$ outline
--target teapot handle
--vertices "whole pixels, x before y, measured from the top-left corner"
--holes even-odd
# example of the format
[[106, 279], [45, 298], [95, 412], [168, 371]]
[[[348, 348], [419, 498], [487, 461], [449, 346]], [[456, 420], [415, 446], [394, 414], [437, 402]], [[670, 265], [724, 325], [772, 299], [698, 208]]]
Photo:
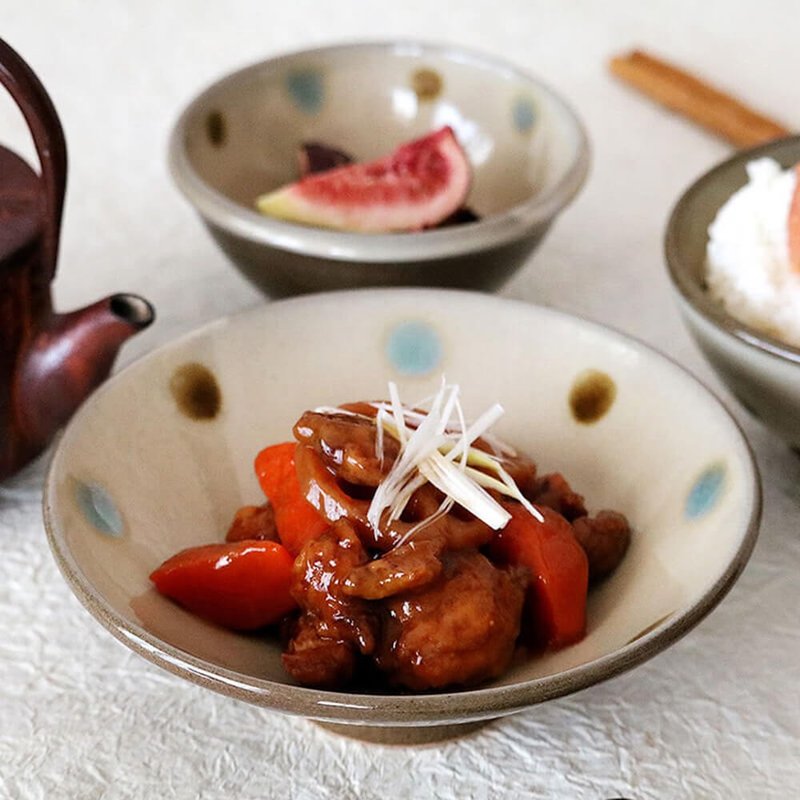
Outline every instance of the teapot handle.
[[63, 129], [52, 101], [39, 79], [25, 61], [0, 37], [0, 83], [5, 87], [20, 109], [29, 128], [38, 156], [43, 186], [43, 200], [42, 265], [48, 279], [52, 279], [55, 271], [58, 252], [63, 205], [66, 186], [67, 154]]

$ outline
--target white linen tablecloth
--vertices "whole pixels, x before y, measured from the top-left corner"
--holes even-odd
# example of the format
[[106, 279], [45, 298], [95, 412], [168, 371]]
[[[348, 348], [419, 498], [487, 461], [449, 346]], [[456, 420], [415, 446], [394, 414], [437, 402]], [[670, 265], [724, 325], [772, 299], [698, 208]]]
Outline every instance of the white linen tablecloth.
[[[0, 0], [0, 33], [30, 62], [52, 94], [67, 133], [71, 168], [55, 301], [65, 310], [118, 290], [138, 291], [157, 305], [158, 323], [125, 346], [119, 365], [210, 319], [264, 301], [226, 262], [168, 178], [165, 162], [167, 135], [181, 105], [219, 74], [282, 51], [341, 40], [407, 37], [459, 44], [505, 57], [550, 83], [570, 99], [588, 127], [595, 159], [587, 186], [531, 261], [501, 294], [565, 309], [613, 325], [669, 352], [720, 394], [741, 422], [755, 449], [764, 480], [765, 506], [761, 537], [746, 572], [719, 608], [687, 637], [650, 662], [605, 684], [491, 724], [463, 739], [421, 747], [384, 747], [341, 738], [311, 723], [241, 704], [173, 677], [129, 651], [100, 627], [72, 596], [49, 554], [40, 514], [43, 460], [0, 488], [0, 799], [78, 798], [494, 798], [795, 798], [800, 784], [800, 579], [800, 460], [734, 404], [704, 363], [679, 322], [662, 261], [662, 235], [669, 209], [690, 181], [728, 153], [730, 148], [628, 91], [607, 76], [607, 57], [636, 44], [673, 59], [792, 125], [799, 123], [796, 76], [800, 73], [800, 24], [794, 0], [750, 2], [537, 0], [360, 2], [209, 0], [59, 2], [55, 0]], [[24, 126], [9, 100], [0, 97], [0, 141], [31, 155]]]

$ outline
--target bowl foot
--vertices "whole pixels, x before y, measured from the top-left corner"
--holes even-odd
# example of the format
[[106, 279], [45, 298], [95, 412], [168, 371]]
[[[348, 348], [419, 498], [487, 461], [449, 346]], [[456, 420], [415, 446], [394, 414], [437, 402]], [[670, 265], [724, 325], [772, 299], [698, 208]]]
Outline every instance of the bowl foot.
[[391, 745], [423, 745], [451, 740], [472, 734], [493, 721], [493, 719], [457, 724], [411, 727], [404, 726], [392, 727], [342, 724], [317, 721], [318, 725], [328, 731], [361, 741], [378, 744]]

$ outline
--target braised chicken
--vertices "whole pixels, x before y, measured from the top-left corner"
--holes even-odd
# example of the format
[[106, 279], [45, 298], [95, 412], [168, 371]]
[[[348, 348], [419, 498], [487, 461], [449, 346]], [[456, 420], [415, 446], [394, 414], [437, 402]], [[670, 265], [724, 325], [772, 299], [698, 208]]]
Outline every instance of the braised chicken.
[[[158, 589], [192, 610], [241, 631], [279, 623], [284, 633], [283, 666], [297, 684], [336, 690], [357, 685], [362, 675], [380, 675], [388, 686], [418, 692], [473, 686], [503, 675], [520, 645], [557, 648], [576, 642], [585, 634], [587, 586], [610, 575], [624, 558], [632, 536], [627, 518], [612, 510], [589, 516], [584, 499], [559, 472], [539, 476], [535, 462], [485, 433], [486, 425], [469, 427], [458, 404], [457, 387], [445, 386], [426, 410], [383, 402], [361, 402], [303, 413], [293, 428], [295, 440], [265, 447], [256, 458], [256, 474], [269, 502], [239, 509], [227, 533], [227, 544], [192, 548], [173, 557], [151, 575]], [[482, 416], [496, 417], [498, 405]]]

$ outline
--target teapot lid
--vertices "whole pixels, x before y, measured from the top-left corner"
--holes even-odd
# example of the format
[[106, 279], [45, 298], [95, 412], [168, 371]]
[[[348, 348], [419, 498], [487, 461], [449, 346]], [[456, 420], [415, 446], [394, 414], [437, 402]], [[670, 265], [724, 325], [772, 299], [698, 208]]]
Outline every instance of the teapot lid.
[[40, 178], [28, 164], [19, 156], [5, 147], [0, 146], [0, 267], [40, 235], [42, 223], [42, 203]]

